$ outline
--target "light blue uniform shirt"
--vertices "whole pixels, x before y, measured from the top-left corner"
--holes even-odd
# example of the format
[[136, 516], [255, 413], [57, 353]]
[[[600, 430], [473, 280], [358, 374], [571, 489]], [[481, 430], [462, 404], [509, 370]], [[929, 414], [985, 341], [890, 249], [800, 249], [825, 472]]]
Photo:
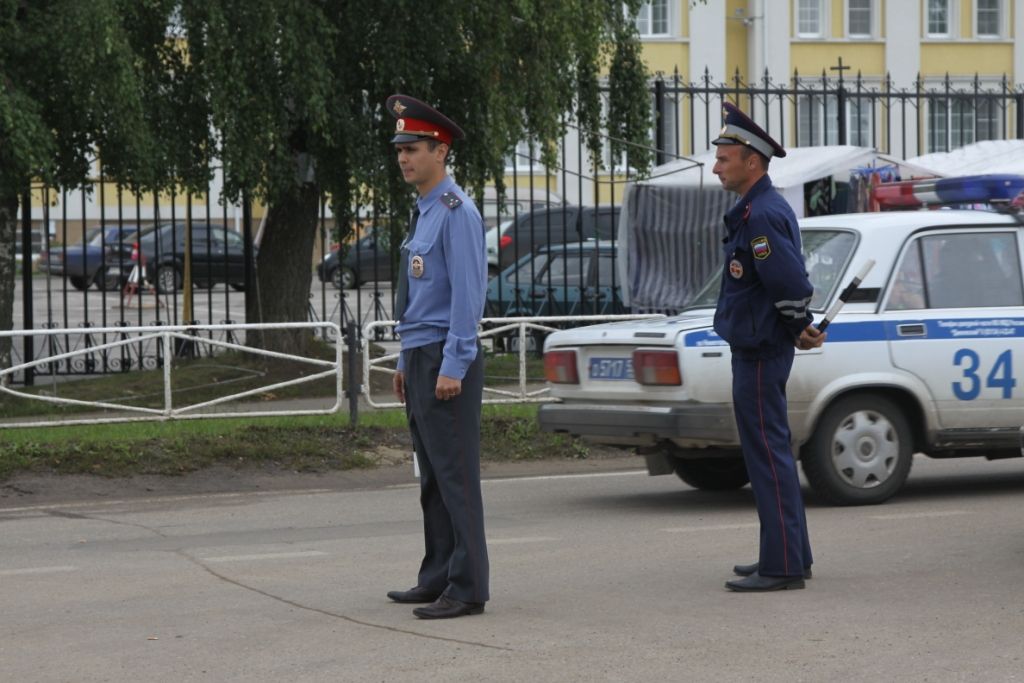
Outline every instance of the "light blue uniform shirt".
[[[478, 352], [477, 329], [484, 310], [487, 281], [487, 264], [482, 219], [475, 205], [449, 175], [427, 195], [416, 200], [420, 213], [414, 237], [402, 246], [408, 250], [408, 296], [405, 311], [396, 329], [400, 337], [402, 351], [441, 341], [445, 341], [440, 374], [455, 379], [462, 379]], [[463, 203], [451, 209], [442, 198], [445, 193], [453, 193]], [[422, 260], [422, 272], [417, 276], [417, 257]], [[400, 355], [397, 370], [405, 369]]]

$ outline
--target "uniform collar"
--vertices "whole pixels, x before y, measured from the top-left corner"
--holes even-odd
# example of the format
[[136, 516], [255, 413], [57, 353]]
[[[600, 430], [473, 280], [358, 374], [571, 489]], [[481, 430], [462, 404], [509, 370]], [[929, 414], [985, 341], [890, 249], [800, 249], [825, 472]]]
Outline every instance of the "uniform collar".
[[736, 228], [744, 220], [749, 217], [749, 208], [754, 199], [768, 190], [772, 187], [772, 181], [766, 172], [727, 213], [725, 217], [726, 224], [731, 230]]
[[451, 176], [445, 175], [444, 179], [425, 196], [418, 198], [417, 203], [421, 215], [427, 212], [437, 201], [442, 195], [455, 187], [455, 183]]

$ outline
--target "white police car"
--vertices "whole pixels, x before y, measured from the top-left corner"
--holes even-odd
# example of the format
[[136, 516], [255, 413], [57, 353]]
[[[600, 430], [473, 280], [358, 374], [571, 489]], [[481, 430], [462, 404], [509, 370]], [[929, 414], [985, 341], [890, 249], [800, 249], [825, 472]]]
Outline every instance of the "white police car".
[[[828, 329], [828, 340], [821, 349], [797, 352], [787, 391], [790, 424], [807, 480], [822, 499], [837, 504], [879, 503], [896, 494], [907, 478], [915, 451], [936, 457], [977, 455], [992, 458], [1021, 455], [1019, 433], [1024, 412], [1024, 386], [1017, 380], [1024, 364], [1024, 222], [1016, 215], [986, 211], [939, 210], [824, 216], [800, 221], [806, 264], [815, 289], [811, 306], [817, 320], [867, 259], [877, 263]], [[747, 483], [732, 409], [729, 347], [711, 329], [720, 276], [716, 273], [686, 311], [672, 318], [582, 327], [553, 333], [545, 342], [545, 369], [552, 395], [561, 401], [541, 406], [538, 419], [544, 430], [579, 435], [601, 443], [637, 446], [653, 475], [675, 471], [687, 484], [706, 489], [738, 488]]]

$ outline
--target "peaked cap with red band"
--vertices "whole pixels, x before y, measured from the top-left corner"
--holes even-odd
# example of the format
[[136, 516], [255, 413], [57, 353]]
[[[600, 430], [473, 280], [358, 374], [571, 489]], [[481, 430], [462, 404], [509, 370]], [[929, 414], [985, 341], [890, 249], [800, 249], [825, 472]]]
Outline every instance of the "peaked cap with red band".
[[395, 133], [390, 143], [407, 143], [433, 139], [450, 145], [453, 139], [465, 139], [465, 133], [458, 125], [432, 107], [417, 99], [401, 94], [394, 94], [387, 99], [386, 108], [397, 119]]
[[735, 105], [726, 101], [723, 106], [724, 124], [717, 138], [711, 142], [716, 145], [741, 144], [748, 146], [767, 158], [774, 156], [786, 157], [786, 150]]

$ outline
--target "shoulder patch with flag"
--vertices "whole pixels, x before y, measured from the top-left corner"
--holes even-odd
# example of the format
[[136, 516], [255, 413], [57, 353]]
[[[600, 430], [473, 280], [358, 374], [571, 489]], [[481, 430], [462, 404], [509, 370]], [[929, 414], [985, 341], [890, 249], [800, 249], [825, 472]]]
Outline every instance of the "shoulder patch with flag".
[[766, 236], [760, 236], [753, 239], [751, 242], [752, 251], [754, 258], [761, 260], [765, 259], [770, 255], [771, 250]]

